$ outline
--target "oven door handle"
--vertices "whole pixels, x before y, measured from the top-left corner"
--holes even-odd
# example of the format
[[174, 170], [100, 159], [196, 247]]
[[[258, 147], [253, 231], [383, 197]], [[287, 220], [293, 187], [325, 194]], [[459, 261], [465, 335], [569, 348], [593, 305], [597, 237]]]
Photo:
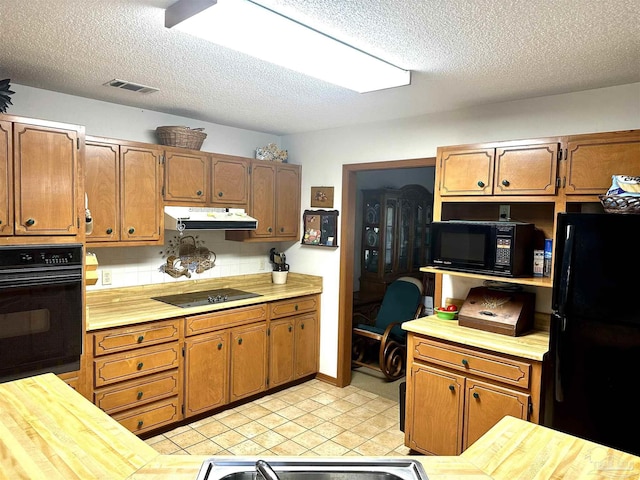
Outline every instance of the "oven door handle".
[[53, 273], [49, 274], [42, 274], [38, 276], [24, 276], [24, 273], [18, 277], [0, 277], [0, 289], [42, 286], [73, 284], [75, 284], [82, 281], [82, 273], [72, 274], [67, 272], [63, 274], [57, 274]]

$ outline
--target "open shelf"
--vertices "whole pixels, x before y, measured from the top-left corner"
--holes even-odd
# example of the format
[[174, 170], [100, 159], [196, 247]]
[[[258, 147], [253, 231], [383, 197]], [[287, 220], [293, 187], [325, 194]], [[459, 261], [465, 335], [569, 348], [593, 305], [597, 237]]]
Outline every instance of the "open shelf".
[[423, 267], [419, 269], [421, 272], [441, 274], [470, 278], [495, 281], [525, 285], [546, 288], [551, 288], [553, 285], [553, 281], [551, 277], [504, 277], [492, 275], [479, 274], [464, 272], [442, 269], [431, 267]]

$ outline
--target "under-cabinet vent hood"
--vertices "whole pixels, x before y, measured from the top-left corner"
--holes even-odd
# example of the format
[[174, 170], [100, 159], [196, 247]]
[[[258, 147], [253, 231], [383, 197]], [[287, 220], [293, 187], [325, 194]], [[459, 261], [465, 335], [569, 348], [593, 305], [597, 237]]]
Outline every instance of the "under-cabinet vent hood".
[[255, 230], [257, 227], [257, 220], [247, 215], [243, 209], [221, 208], [195, 207], [166, 206], [164, 209], [165, 215], [165, 229], [181, 231], [184, 230]]

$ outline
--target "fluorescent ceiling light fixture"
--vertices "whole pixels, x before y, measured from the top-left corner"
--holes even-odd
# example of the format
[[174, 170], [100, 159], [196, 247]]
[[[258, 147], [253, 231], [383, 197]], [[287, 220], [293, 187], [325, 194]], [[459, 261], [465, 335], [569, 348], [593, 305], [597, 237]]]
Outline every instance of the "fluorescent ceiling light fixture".
[[223, 46], [289, 69], [362, 93], [410, 84], [411, 73], [350, 46], [302, 24], [248, 0], [179, 0], [165, 11], [165, 26], [179, 30]]

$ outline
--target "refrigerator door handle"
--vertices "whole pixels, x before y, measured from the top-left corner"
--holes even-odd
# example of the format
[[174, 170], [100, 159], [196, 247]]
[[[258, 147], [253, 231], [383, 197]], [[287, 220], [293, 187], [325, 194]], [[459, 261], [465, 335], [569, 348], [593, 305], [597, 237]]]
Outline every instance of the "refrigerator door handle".
[[562, 325], [561, 332], [566, 330], [566, 314], [565, 309], [566, 303], [569, 293], [569, 289], [571, 278], [571, 260], [573, 255], [574, 237], [574, 225], [568, 224], [566, 228], [566, 236], [564, 241], [564, 245], [560, 275], [560, 282], [558, 288], [559, 297], [558, 302], [558, 312]]
[[554, 356], [553, 357], [553, 375], [554, 383], [553, 387], [554, 397], [556, 402], [563, 402], [564, 398], [562, 372], [562, 363], [561, 361], [563, 348], [562, 345], [562, 331], [564, 330], [566, 323], [566, 318], [555, 314], [554, 313], [551, 324], [552, 329], [550, 333], [551, 335], [550, 341], [553, 347]]

